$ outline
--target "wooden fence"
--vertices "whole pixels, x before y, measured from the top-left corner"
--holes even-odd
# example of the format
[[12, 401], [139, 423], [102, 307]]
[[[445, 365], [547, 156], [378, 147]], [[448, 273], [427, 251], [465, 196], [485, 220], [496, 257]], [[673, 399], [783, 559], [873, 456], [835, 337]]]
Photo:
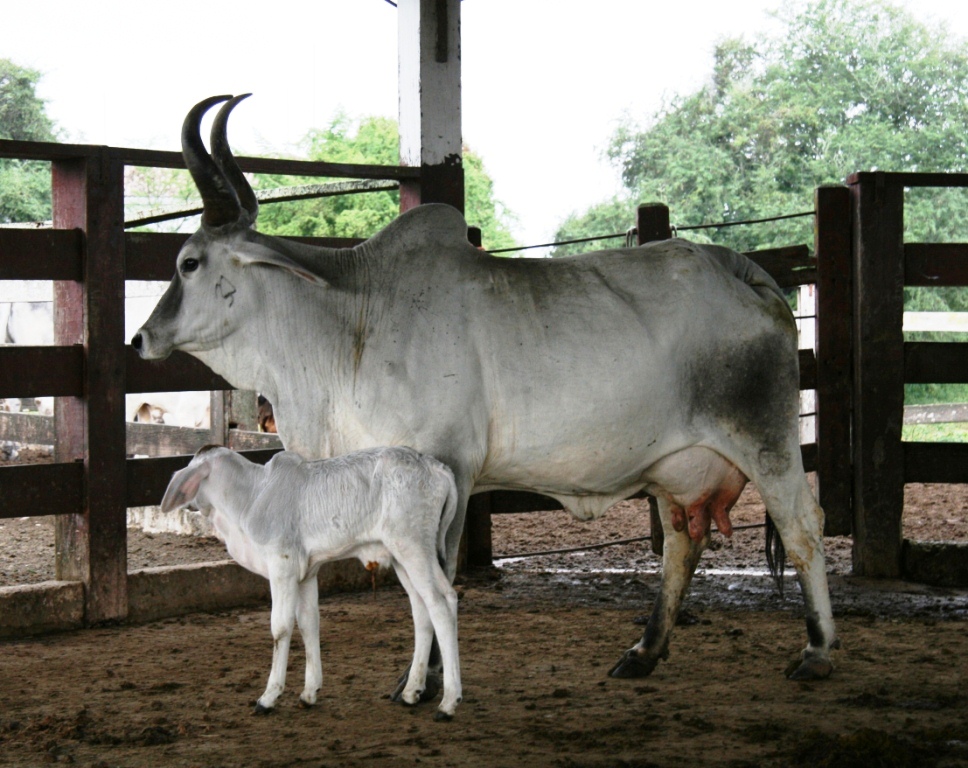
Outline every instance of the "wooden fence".
[[[124, 232], [124, 167], [183, 167], [179, 154], [103, 147], [0, 141], [0, 156], [51, 162], [55, 228], [50, 230], [0, 229], [0, 280], [54, 280], [55, 347], [0, 347], [0, 397], [55, 395], [54, 464], [0, 468], [0, 517], [56, 514], [56, 578], [85, 583], [85, 620], [90, 625], [127, 616], [126, 507], [158, 504], [172, 472], [187, 464], [188, 455], [129, 460], [131, 434], [124, 418], [124, 393], [191, 390], [231, 390], [230, 385], [188, 355], [177, 353], [163, 363], [144, 363], [123, 339], [125, 280], [169, 280], [184, 235]], [[827, 513], [827, 534], [854, 533], [854, 571], [864, 575], [897, 576], [904, 570], [900, 523], [904, 482], [968, 482], [968, 446], [901, 443], [904, 382], [968, 382], [968, 344], [902, 342], [903, 285], [968, 285], [968, 245], [903, 244], [902, 227], [904, 186], [968, 186], [968, 175], [906, 175], [875, 173], [852, 176], [848, 186], [817, 189], [814, 257], [805, 245], [750, 254], [786, 287], [816, 283], [818, 298], [817, 350], [801, 350], [801, 388], [817, 392], [817, 442], [803, 446], [805, 466], [818, 472], [820, 499]], [[468, 563], [491, 562], [490, 515], [496, 513], [557, 508], [553, 500], [533, 494], [497, 492], [473, 496], [467, 524]], [[243, 170], [263, 173], [395, 180], [411, 190], [420, 187], [422, 169], [241, 158]], [[667, 208], [645, 205], [639, 210], [638, 235], [642, 242], [670, 235]], [[246, 435], [232, 430], [218, 407], [212, 411], [216, 439], [245, 448]], [[349, 245], [355, 240], [308, 239], [326, 245]], [[272, 450], [248, 450], [251, 459], [266, 460]]]
[[[0, 517], [56, 515], [55, 534], [56, 575], [59, 580], [79, 581], [85, 584], [85, 622], [91, 624], [125, 618], [127, 609], [126, 507], [159, 504], [171, 473], [185, 465], [190, 456], [130, 459], [124, 409], [126, 392], [230, 390], [230, 385], [190, 356], [177, 352], [161, 364], [142, 361], [124, 338], [125, 280], [169, 280], [174, 272], [174, 259], [186, 235], [124, 232], [124, 171], [127, 166], [184, 168], [180, 153], [0, 140], [0, 157], [52, 163], [53, 230], [0, 228], [0, 280], [54, 280], [54, 347], [0, 347], [0, 397], [54, 396], [55, 463], [0, 468]], [[305, 176], [393, 180], [419, 192], [421, 168], [398, 166], [377, 166], [239, 158], [244, 171]], [[242, 437], [235, 438], [213, 408], [214, 427], [231, 444], [239, 445]], [[357, 240], [305, 239], [310, 242], [332, 246], [352, 245]], [[248, 451], [249, 458], [265, 460], [272, 451]]]
[[[858, 173], [848, 179], [852, 212], [852, 327], [853, 349], [852, 384], [854, 571], [861, 576], [892, 577], [912, 574], [911, 562], [918, 557], [918, 544], [904, 541], [900, 530], [906, 482], [968, 483], [968, 444], [902, 442], [904, 383], [968, 383], [968, 343], [903, 341], [903, 286], [968, 286], [968, 244], [904, 243], [904, 189], [923, 187], [968, 187], [968, 174]], [[968, 574], [966, 553], [961, 549], [953, 569]]]

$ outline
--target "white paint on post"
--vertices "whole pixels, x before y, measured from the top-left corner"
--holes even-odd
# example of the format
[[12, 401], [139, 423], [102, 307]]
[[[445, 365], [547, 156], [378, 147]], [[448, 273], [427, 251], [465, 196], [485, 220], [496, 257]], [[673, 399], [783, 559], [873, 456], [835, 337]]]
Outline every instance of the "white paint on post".
[[[460, 0], [401, 0], [398, 5], [399, 105], [400, 160], [405, 166], [442, 165], [450, 158], [461, 157], [461, 120]], [[439, 26], [437, 16], [438, 8], [446, 9], [446, 19]]]

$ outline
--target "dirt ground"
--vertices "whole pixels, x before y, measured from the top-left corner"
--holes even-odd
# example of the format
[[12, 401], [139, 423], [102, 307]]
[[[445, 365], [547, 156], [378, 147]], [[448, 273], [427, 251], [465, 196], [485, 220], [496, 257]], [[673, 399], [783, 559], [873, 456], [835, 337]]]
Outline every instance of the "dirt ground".
[[[390, 703], [388, 695], [410, 658], [412, 637], [408, 600], [399, 587], [321, 598], [324, 683], [319, 705], [307, 711], [296, 706], [305, 660], [299, 643], [294, 641], [287, 692], [271, 716], [252, 716], [252, 704], [264, 688], [271, 656], [268, 610], [240, 610], [0, 643], [0, 767], [71, 763], [84, 766], [380, 766], [385, 765], [618, 767], [663, 766], [968, 766], [968, 592], [850, 577], [850, 539], [827, 539], [832, 598], [842, 648], [834, 654], [835, 672], [828, 681], [807, 684], [786, 681], [782, 672], [807, 641], [799, 591], [790, 579], [783, 599], [763, 573], [763, 531], [757, 527], [717, 539], [704, 557], [671, 644], [670, 657], [648, 679], [616, 681], [605, 676], [608, 668], [639, 636], [659, 583], [658, 560], [645, 541], [583, 552], [498, 560], [496, 568], [475, 570], [459, 579], [463, 701], [452, 723], [433, 722], [433, 704], [411, 709]], [[509, 555], [644, 536], [650, 523], [641, 503], [627, 501], [594, 523], [577, 523], [560, 512], [495, 517], [494, 552]], [[904, 533], [914, 539], [968, 540], [968, 486], [909, 486]], [[53, 536], [49, 519], [0, 520], [0, 573], [7, 584], [52, 578]], [[224, 549], [215, 541], [130, 532], [129, 568], [224, 558]], [[763, 509], [749, 491], [731, 516], [736, 525], [762, 523]]]

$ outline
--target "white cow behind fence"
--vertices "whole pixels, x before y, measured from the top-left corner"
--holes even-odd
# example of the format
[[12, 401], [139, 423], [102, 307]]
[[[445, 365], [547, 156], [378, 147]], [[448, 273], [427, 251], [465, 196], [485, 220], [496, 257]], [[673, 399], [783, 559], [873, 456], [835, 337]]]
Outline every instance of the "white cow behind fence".
[[[54, 344], [52, 286], [49, 281], [3, 281], [0, 285], [0, 343], [30, 346], [49, 346]], [[208, 392], [161, 392], [157, 393], [131, 393], [126, 396], [126, 420], [198, 428], [208, 428], [210, 424], [210, 396]], [[168, 283], [132, 281], [128, 283], [125, 303], [125, 338], [130, 338], [148, 317]], [[53, 397], [30, 398], [5, 398], [0, 405], [0, 409], [13, 412], [34, 411], [46, 415], [53, 414]]]

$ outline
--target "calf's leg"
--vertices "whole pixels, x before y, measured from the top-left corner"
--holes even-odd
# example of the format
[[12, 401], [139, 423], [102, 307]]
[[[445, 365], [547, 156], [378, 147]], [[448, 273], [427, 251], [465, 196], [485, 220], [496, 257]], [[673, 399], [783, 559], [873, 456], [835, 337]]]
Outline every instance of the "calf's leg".
[[424, 602], [410, 579], [406, 569], [400, 563], [395, 561], [394, 568], [400, 582], [407, 593], [410, 601], [414, 628], [414, 655], [407, 674], [401, 684], [398, 700], [408, 705], [414, 705], [426, 700], [423, 696], [425, 688], [428, 667], [434, 636], [432, 620]]
[[[429, 637], [435, 633], [440, 645], [444, 680], [442, 700], [435, 715], [436, 720], [450, 720], [462, 698], [457, 629], [457, 596], [443, 570], [432, 556], [428, 558], [426, 553], [414, 551], [394, 555], [398, 564], [397, 573], [407, 573], [401, 580], [411, 597], [411, 603], [414, 607], [415, 635], [415, 653], [409, 676], [414, 679], [416, 672], [425, 670], [430, 648]], [[419, 698], [419, 692], [415, 689], [411, 694], [405, 689], [404, 700], [414, 704]], [[418, 614], [423, 625], [417, 629]]]
[[304, 644], [306, 656], [305, 687], [300, 696], [300, 703], [304, 706], [313, 706], [316, 702], [317, 694], [322, 684], [322, 673], [320, 649], [319, 623], [318, 584], [317, 576], [313, 573], [307, 576], [298, 586], [298, 597], [296, 618]]
[[271, 710], [285, 686], [289, 649], [296, 616], [296, 608], [298, 597], [298, 582], [295, 577], [279, 577], [272, 575], [270, 570], [270, 588], [272, 604], [271, 613], [271, 631], [274, 643], [272, 665], [266, 689], [255, 705], [255, 714], [264, 714]]
[[[456, 576], [460, 541], [466, 516], [472, 482], [458, 468], [459, 463], [448, 460], [442, 455], [437, 457], [449, 465], [454, 472], [458, 493], [458, 499], [455, 517], [447, 531], [445, 545], [446, 549], [444, 571], [449, 583], [452, 584]], [[423, 702], [433, 700], [440, 691], [442, 683], [442, 662], [439, 643], [436, 636], [434, 636], [427, 668], [426, 678], [420, 700]], [[410, 672], [409, 667], [398, 679], [397, 686], [391, 695], [391, 701], [402, 702], [402, 694], [407, 684]]]

